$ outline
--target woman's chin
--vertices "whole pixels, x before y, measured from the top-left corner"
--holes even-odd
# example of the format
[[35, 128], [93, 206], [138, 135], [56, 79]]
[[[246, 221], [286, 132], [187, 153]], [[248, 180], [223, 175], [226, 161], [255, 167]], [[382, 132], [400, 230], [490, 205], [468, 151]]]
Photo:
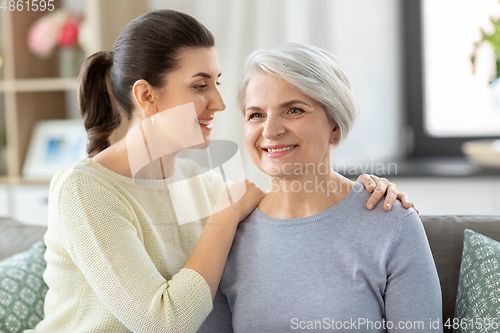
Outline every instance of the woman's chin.
[[274, 178], [286, 178], [292, 175], [293, 175], [293, 170], [289, 170], [277, 167], [278, 166], [272, 166], [270, 167], [258, 168], [267, 175]]
[[206, 138], [205, 136], [204, 141], [204, 142], [197, 145], [192, 146], [187, 149], [205, 149], [210, 146], [211, 138]]

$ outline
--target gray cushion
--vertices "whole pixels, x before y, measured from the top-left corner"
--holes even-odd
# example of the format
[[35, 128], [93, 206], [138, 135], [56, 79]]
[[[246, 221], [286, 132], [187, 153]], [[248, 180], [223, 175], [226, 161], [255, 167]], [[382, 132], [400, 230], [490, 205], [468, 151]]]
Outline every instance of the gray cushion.
[[443, 320], [445, 323], [448, 318], [453, 319], [457, 292], [465, 229], [470, 229], [500, 242], [500, 216], [486, 216], [476, 215], [474, 216], [420, 216], [425, 228], [426, 232], [436, 265], [441, 284], [443, 300]]
[[24, 330], [34, 328], [43, 317], [44, 299], [48, 288], [43, 279], [43, 275], [46, 265], [44, 258], [45, 246], [41, 240], [32, 245], [29, 250], [19, 253], [0, 262], [0, 332], [11, 333], [22, 333]]
[[33, 244], [38, 241], [43, 239], [43, 237], [47, 229], [47, 227], [27, 225], [19, 223], [7, 218], [0, 218], [0, 261], [15, 254], [26, 250]]
[[458, 333], [464, 333], [476, 331], [483, 332], [498, 332], [499, 325], [498, 318], [500, 314], [500, 243], [480, 234], [470, 230], [466, 230], [465, 235], [464, 248], [462, 256], [455, 314], [456, 322], [453, 323], [454, 331]]

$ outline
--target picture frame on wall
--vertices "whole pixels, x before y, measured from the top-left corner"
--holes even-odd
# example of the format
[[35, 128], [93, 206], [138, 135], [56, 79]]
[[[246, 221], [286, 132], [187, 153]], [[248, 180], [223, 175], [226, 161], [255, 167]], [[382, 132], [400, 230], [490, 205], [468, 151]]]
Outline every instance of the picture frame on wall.
[[25, 161], [22, 172], [23, 176], [30, 179], [50, 180], [55, 173], [61, 168], [79, 160], [87, 157], [86, 149], [87, 139], [87, 135], [82, 120], [78, 119], [72, 120], [45, 120], [37, 122], [32, 133]]

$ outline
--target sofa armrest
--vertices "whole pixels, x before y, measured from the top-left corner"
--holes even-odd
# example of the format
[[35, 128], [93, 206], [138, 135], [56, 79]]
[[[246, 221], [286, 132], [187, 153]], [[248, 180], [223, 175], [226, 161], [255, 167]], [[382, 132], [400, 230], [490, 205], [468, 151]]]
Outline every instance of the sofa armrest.
[[43, 239], [43, 237], [47, 229], [46, 227], [29, 225], [20, 223], [8, 218], [0, 218], [0, 261], [15, 254], [27, 250], [33, 244], [38, 241]]

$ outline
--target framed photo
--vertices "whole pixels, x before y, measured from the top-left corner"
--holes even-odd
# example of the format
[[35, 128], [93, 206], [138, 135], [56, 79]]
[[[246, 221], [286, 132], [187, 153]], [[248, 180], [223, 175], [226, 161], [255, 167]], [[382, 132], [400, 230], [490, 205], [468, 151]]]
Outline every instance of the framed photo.
[[47, 120], [37, 122], [32, 133], [28, 150], [22, 173], [24, 177], [32, 179], [50, 179], [60, 168], [87, 157], [86, 149], [87, 135], [82, 120]]

